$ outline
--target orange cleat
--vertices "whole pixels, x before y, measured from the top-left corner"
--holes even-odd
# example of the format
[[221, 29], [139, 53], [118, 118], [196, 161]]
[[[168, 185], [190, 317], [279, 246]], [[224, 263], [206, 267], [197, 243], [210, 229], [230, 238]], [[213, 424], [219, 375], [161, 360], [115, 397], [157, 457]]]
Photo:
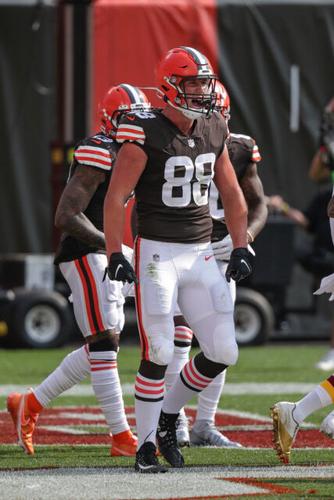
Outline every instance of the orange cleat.
[[130, 431], [132, 430], [128, 430], [112, 436], [112, 446], [110, 452], [111, 456], [136, 456], [137, 447], [138, 441], [137, 437]]
[[11, 416], [18, 436], [18, 443], [28, 455], [34, 455], [34, 448], [32, 440], [34, 430], [39, 414], [30, 412], [27, 405], [27, 398], [28, 394], [12, 393], [7, 397], [7, 409]]

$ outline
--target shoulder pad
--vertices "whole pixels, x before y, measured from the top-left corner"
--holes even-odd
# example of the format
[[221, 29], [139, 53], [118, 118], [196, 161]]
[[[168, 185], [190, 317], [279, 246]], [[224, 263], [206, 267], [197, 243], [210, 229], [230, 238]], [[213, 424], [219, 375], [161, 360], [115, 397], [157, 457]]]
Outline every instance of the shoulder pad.
[[[93, 167], [102, 169], [103, 170], [111, 170], [112, 164], [112, 157], [110, 152], [106, 145], [105, 136], [96, 135], [85, 140], [80, 143], [77, 147], [74, 153], [74, 157], [79, 164]], [[108, 144], [110, 147], [110, 140], [108, 140]]]
[[256, 163], [260, 162], [262, 158], [261, 157], [258, 147], [254, 139], [248, 135], [231, 133], [229, 137], [230, 137], [230, 141], [233, 142], [240, 144], [243, 148], [249, 152], [251, 162]]
[[127, 141], [131, 142], [135, 142], [141, 145], [144, 145], [146, 137], [145, 130], [145, 126], [148, 120], [156, 118], [156, 113], [148, 111], [142, 111], [144, 112], [128, 113], [123, 115], [120, 122], [117, 132], [116, 138], [117, 142], [122, 143]]

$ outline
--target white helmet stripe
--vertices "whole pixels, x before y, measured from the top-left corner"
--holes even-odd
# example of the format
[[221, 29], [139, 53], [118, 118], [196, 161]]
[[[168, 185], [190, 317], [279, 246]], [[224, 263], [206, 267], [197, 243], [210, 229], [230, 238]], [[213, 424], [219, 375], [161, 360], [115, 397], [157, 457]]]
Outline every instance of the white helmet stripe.
[[128, 84], [121, 84], [120, 86], [125, 89], [129, 96], [132, 104], [140, 104], [144, 101], [143, 100], [141, 95], [136, 88]]

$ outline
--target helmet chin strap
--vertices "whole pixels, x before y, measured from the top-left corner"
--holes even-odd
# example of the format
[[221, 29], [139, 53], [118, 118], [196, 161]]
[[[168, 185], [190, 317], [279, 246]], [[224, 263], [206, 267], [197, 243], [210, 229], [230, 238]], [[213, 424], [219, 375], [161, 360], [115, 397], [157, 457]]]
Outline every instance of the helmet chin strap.
[[185, 116], [188, 118], [193, 120], [198, 118], [199, 116], [207, 114], [200, 111], [198, 111], [192, 110], [188, 108], [184, 108], [176, 105], [166, 97], [166, 101], [170, 106], [179, 111]]

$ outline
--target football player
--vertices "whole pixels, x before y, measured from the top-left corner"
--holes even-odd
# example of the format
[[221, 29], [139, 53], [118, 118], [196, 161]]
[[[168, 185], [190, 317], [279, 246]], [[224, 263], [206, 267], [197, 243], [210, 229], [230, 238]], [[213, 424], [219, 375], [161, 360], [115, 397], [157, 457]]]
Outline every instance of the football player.
[[[285, 464], [289, 463], [292, 448], [300, 426], [307, 417], [316, 411], [329, 405], [334, 405], [334, 373], [322, 382], [300, 400], [296, 402], [278, 402], [271, 408], [271, 412], [273, 423], [274, 446], [280, 460]], [[323, 420], [320, 426], [320, 431], [334, 439], [334, 410]], [[334, 291], [333, 285], [331, 290]]]
[[117, 355], [119, 347], [119, 336], [124, 324], [122, 285], [119, 281], [102, 280], [107, 265], [103, 224], [103, 204], [110, 180], [114, 162], [120, 147], [115, 140], [118, 123], [123, 114], [128, 111], [144, 111], [151, 108], [143, 92], [137, 88], [125, 83], [108, 89], [100, 108], [101, 132], [83, 140], [76, 145], [68, 181], [56, 210], [55, 223], [63, 232], [60, 245], [55, 257], [55, 261], [69, 285], [72, 293], [75, 318], [85, 339], [86, 344], [67, 356], [56, 370], [35, 389], [26, 394], [13, 393], [8, 396], [7, 405], [17, 431], [19, 443], [27, 454], [34, 454], [33, 435], [39, 413], [58, 395], [80, 381], [90, 373], [93, 389], [112, 434], [111, 455], [132, 455], [136, 452], [137, 438], [132, 434], [126, 418], [117, 366]]
[[[228, 155], [225, 143], [228, 133], [226, 123], [218, 113], [214, 113], [216, 98], [215, 89], [216, 77], [207, 58], [197, 50], [189, 47], [179, 47], [169, 51], [157, 68], [158, 85], [167, 106], [162, 110], [127, 115], [122, 118], [117, 133], [117, 140], [122, 144], [105, 201], [105, 228], [107, 251], [109, 257], [108, 272], [110, 280], [136, 281], [136, 307], [142, 350], [142, 358], [135, 382], [135, 405], [138, 439], [135, 470], [146, 473], [167, 472], [166, 468], [160, 465], [156, 456], [156, 437], [161, 453], [173, 467], [183, 467], [184, 461], [176, 440], [176, 422], [180, 410], [193, 395], [201, 391], [220, 373], [238, 360], [238, 348], [235, 339], [232, 298], [226, 280], [221, 276], [210, 242], [212, 227], [208, 201], [208, 188], [213, 177], [224, 202], [225, 218], [233, 243], [233, 248], [225, 278], [238, 281], [251, 273], [250, 255], [247, 246], [247, 206]], [[174, 350], [174, 314], [176, 302], [198, 340], [202, 351], [188, 362], [164, 398], [164, 378], [167, 365], [171, 362]], [[124, 223], [124, 203], [134, 189], [137, 203], [138, 235], [135, 244], [135, 272], [122, 254], [121, 246]]]
[[[271, 409], [271, 413], [273, 422], [274, 447], [280, 460], [284, 463], [289, 463], [292, 448], [300, 426], [307, 417], [319, 409], [326, 407], [334, 403], [334, 374], [332, 374], [301, 399], [295, 403], [285, 401], [276, 403]], [[334, 300], [334, 273], [323, 279], [319, 289], [314, 293], [317, 295], [324, 293], [330, 293], [330, 301]], [[325, 417], [320, 426], [320, 431], [334, 439], [334, 410]], [[332, 241], [334, 246], [334, 226], [333, 195], [327, 209], [327, 213], [331, 230]]]
[[[261, 158], [257, 145], [252, 137], [231, 133], [226, 142], [230, 158], [248, 206], [248, 223], [247, 236], [250, 244], [263, 228], [266, 222], [268, 212], [262, 184], [257, 171], [257, 165]], [[187, 417], [182, 409], [177, 422], [177, 439], [179, 446], [197, 445], [208, 445], [222, 447], [242, 447], [239, 443], [230, 440], [215, 428], [215, 416], [219, 400], [224, 386], [226, 370], [217, 376], [198, 396], [198, 403], [195, 422], [189, 434]], [[209, 196], [210, 212], [213, 221], [212, 244], [219, 268], [224, 276], [233, 248], [232, 241], [224, 221], [224, 210], [214, 182], [210, 186]], [[166, 389], [170, 387], [188, 360], [192, 341], [193, 333], [183, 316], [175, 315], [175, 325], [174, 356], [166, 371]], [[230, 101], [227, 91], [221, 83], [217, 81], [215, 90], [218, 98], [216, 105], [217, 112], [221, 113], [227, 123], [230, 117]], [[231, 295], [234, 302], [236, 294], [235, 280], [231, 280], [229, 284]]]

